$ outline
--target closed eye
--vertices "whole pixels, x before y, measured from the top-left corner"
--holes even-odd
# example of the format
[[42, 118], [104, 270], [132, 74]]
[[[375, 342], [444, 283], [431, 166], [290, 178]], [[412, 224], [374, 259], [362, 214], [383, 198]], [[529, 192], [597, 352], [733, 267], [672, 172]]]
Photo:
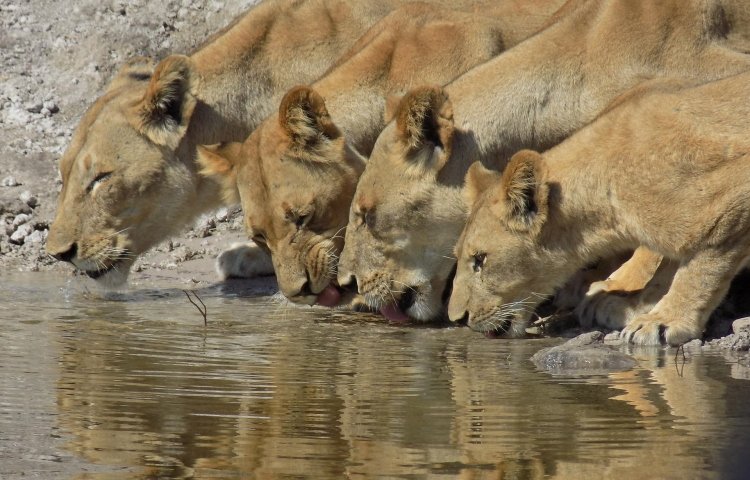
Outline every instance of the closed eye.
[[86, 189], [87, 192], [91, 192], [97, 185], [105, 180], [111, 176], [113, 172], [105, 172], [98, 174], [89, 184]]

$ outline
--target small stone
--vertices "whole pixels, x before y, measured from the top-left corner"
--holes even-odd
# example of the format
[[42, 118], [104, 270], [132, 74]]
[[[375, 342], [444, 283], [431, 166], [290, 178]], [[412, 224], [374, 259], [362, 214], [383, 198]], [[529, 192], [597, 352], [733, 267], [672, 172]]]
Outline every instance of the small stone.
[[19, 195], [19, 199], [30, 207], [35, 208], [38, 204], [38, 199], [29, 191], [24, 191]]
[[23, 224], [18, 227], [14, 233], [10, 236], [10, 242], [17, 245], [21, 245], [24, 244], [25, 240], [33, 231], [33, 227], [28, 224]]
[[736, 320], [732, 323], [732, 329], [733, 333], [738, 334], [743, 331], [750, 332], [750, 317], [741, 318]]
[[14, 187], [22, 185], [15, 178], [11, 176], [8, 176], [4, 178], [0, 184], [4, 187]]
[[21, 214], [16, 215], [13, 220], [12, 225], [15, 227], [17, 227], [28, 222], [29, 221], [31, 217], [30, 215], [21, 213]]
[[229, 216], [229, 210], [225, 207], [220, 209], [219, 209], [215, 215], [215, 219], [219, 222], [226, 222]]
[[31, 113], [40, 113], [43, 107], [43, 103], [39, 102], [29, 102], [24, 105], [26, 112], [27, 111]]
[[43, 102], [43, 109], [47, 110], [52, 114], [59, 112], [59, 108], [55, 102], [50, 100]]
[[47, 236], [47, 231], [35, 230], [25, 239], [25, 243], [31, 243], [38, 244], [44, 242]]

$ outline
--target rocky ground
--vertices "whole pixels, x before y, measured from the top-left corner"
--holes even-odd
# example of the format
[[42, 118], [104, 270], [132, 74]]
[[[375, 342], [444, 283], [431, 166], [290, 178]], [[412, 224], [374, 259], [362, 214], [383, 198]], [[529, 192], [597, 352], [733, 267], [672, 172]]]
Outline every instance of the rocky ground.
[[[166, 2], [152, 2], [145, 0], [79, 0], [64, 2], [49, 0], [0, 0], [0, 157], [0, 268], [33, 271], [54, 269], [70, 275], [71, 268], [53, 260], [44, 252], [44, 242], [55, 211], [55, 202], [62, 183], [56, 166], [80, 118], [91, 101], [101, 94], [119, 65], [131, 56], [142, 55], [161, 58], [170, 53], [187, 53], [258, 0], [174, 0]], [[238, 209], [225, 209], [199, 220], [195, 227], [143, 256], [135, 266], [133, 278], [143, 275], [166, 275], [180, 282], [205, 283], [218, 280], [212, 268], [215, 256], [232, 243], [244, 238]], [[750, 350], [750, 331], [732, 331], [732, 320], [750, 314], [750, 303], [744, 294], [749, 278], [735, 287], [731, 297], [714, 316], [707, 344], [741, 352]], [[567, 336], [574, 334], [576, 329], [568, 329]]]
[[[70, 268], [49, 258], [44, 251], [44, 242], [55, 211], [55, 203], [61, 184], [57, 164], [80, 118], [92, 100], [101, 95], [118, 66], [127, 59], [139, 55], [161, 58], [170, 53], [187, 53], [258, 0], [184, 0], [161, 2], [142, 0], [79, 0], [64, 2], [49, 0], [0, 0], [0, 151], [0, 269], [38, 270], [55, 269], [70, 272]], [[232, 242], [243, 237], [237, 210], [225, 210], [200, 220], [194, 229], [156, 249], [137, 264], [135, 271], [192, 271], [204, 281], [215, 280], [211, 265], [216, 254]]]

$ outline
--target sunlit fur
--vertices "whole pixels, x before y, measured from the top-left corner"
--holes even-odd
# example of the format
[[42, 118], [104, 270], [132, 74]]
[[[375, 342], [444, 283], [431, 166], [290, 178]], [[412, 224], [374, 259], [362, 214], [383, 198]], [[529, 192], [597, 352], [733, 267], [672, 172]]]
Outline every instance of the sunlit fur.
[[[568, 3], [546, 29], [490, 61], [471, 70], [441, 89], [451, 104], [452, 115], [443, 124], [428, 123], [430, 141], [415, 149], [411, 143], [415, 131], [398, 127], [399, 115], [380, 134], [354, 197], [339, 274], [341, 282], [356, 277], [360, 288], [372, 278], [387, 284], [392, 278], [411, 285], [417, 278], [437, 289], [447, 278], [454, 261], [451, 252], [468, 214], [462, 213], [460, 187], [471, 163], [477, 161], [500, 171], [512, 154], [523, 148], [548, 149], [601, 115], [620, 95], [652, 78], [669, 77], [701, 81], [715, 80], [750, 68], [750, 57], [743, 53], [750, 50], [750, 9], [745, 1], [672, 0], [659, 2], [581, 0]], [[373, 228], [360, 227], [363, 211], [375, 211]], [[405, 104], [406, 117], [418, 122], [420, 109], [409, 110]], [[445, 134], [439, 143], [450, 144], [450, 151], [434, 143]], [[443, 311], [436, 302], [433, 311]]]
[[[310, 87], [301, 86], [291, 89], [281, 100], [278, 113], [269, 117], [242, 145], [230, 144], [199, 149], [199, 162], [203, 165], [202, 174], [222, 182], [225, 199], [240, 197], [250, 236], [262, 237], [271, 252], [280, 288], [291, 300], [302, 303], [314, 303], [317, 294], [336, 281], [338, 258], [342, 248], [349, 207], [358, 180], [374, 142], [385, 123], [386, 96], [402, 93], [422, 81], [446, 83], [473, 66], [493, 58], [505, 48], [503, 27], [510, 19], [464, 13], [422, 4], [416, 4], [397, 9], [373, 27], [330, 72]], [[388, 301], [412, 284], [390, 286], [379, 295], [366, 297], [372, 307]], [[228, 255], [221, 260], [228, 272], [238, 271]], [[434, 314], [434, 310], [426, 310], [419, 315], [426, 318]], [[527, 19], [520, 15], [514, 18], [520, 23]]]
[[736, 99], [750, 96], [750, 74], [742, 74], [696, 87], [686, 87], [672, 81], [628, 99], [566, 141], [542, 155], [531, 151], [517, 152], [500, 180], [490, 172], [472, 172], [496, 177], [484, 191], [473, 196], [478, 199], [456, 248], [458, 265], [448, 315], [455, 320], [467, 318], [469, 325], [481, 330], [498, 307], [506, 311], [523, 302], [523, 307], [511, 312], [516, 321], [526, 323], [537, 300], [533, 293], [549, 295], [584, 265], [597, 258], [610, 256], [643, 245], [680, 265], [668, 290], [652, 309], [625, 324], [621, 336], [632, 343], [650, 345], [678, 345], [701, 336], [709, 316], [727, 292], [730, 281], [750, 260], [750, 208], [746, 201], [750, 194], [750, 140], [747, 135], [750, 107]]

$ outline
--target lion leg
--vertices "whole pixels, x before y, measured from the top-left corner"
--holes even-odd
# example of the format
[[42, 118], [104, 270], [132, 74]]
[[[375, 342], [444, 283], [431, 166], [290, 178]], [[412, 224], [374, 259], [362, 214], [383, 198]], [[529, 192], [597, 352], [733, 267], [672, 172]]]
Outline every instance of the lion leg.
[[590, 327], [596, 324], [613, 329], [620, 329], [637, 314], [648, 312], [666, 292], [676, 269], [676, 264], [667, 265], [662, 256], [640, 246], [628, 261], [623, 264], [605, 280], [592, 283], [581, 302], [577, 305], [576, 312], [583, 326]]
[[676, 346], [701, 336], [710, 315], [727, 293], [732, 278], [739, 272], [746, 260], [744, 256], [745, 252], [719, 252], [715, 250], [707, 250], [698, 253], [691, 258], [680, 263], [669, 290], [650, 312], [636, 317], [624, 328], [620, 335], [630, 343], [642, 345], [657, 345], [661, 343]]
[[235, 243], [228, 249], [224, 251], [217, 257], [216, 264], [216, 270], [221, 279], [224, 280], [231, 278], [250, 278], [274, 274], [274, 270], [270, 254], [251, 242], [245, 243]]

